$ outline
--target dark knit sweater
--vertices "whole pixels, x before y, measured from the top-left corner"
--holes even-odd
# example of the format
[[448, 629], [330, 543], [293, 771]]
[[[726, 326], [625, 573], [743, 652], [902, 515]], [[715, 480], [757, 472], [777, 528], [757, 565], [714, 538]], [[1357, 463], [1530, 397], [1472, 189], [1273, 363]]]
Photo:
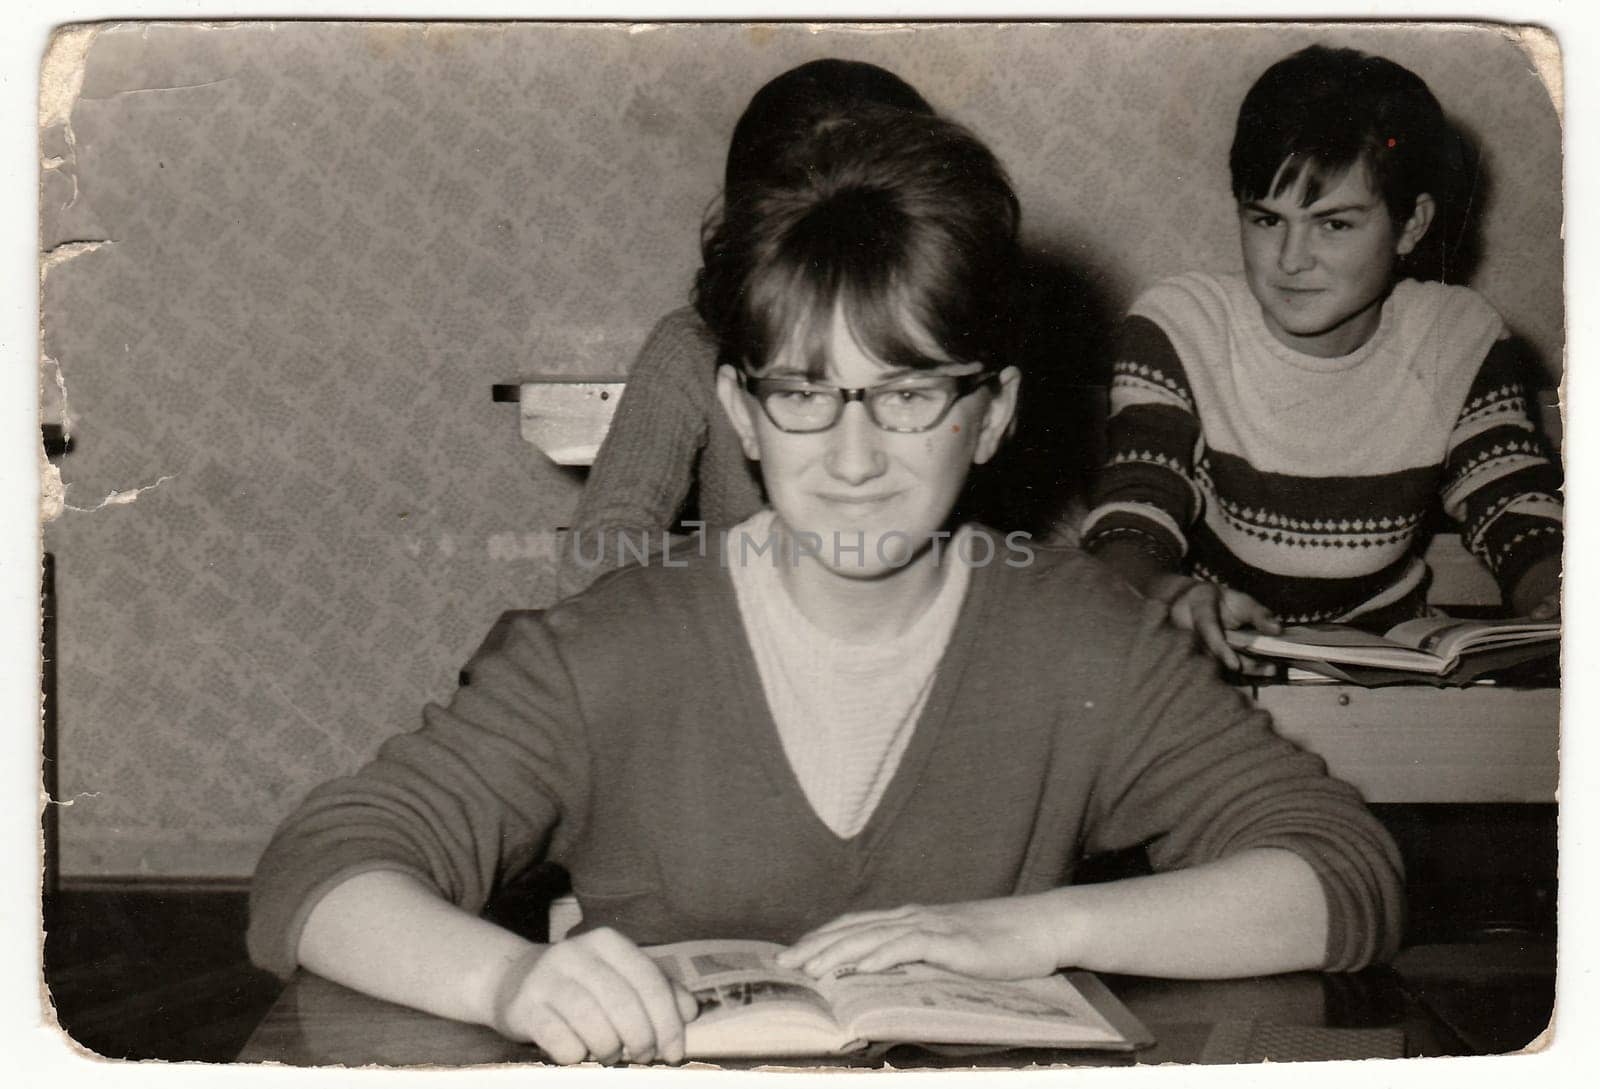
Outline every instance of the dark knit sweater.
[[633, 364], [611, 428], [595, 460], [572, 524], [579, 545], [562, 551], [562, 591], [577, 591], [633, 553], [616, 545], [615, 534], [628, 533], [660, 543], [662, 533], [678, 523], [693, 485], [699, 519], [712, 528], [729, 528], [755, 513], [764, 503], [759, 481], [717, 399], [715, 389], [717, 350], [713, 337], [690, 307], [667, 314], [656, 326]]
[[500, 880], [543, 858], [569, 870], [587, 927], [611, 925], [640, 943], [733, 936], [788, 942], [842, 912], [918, 902], [951, 902], [1041, 891], [1069, 883], [1083, 855], [1144, 844], [1157, 871], [1185, 867], [1256, 847], [1285, 847], [1306, 859], [1319, 877], [1328, 905], [1327, 968], [1350, 969], [1390, 954], [1398, 943], [1403, 898], [1397, 849], [1351, 787], [1327, 776], [1321, 760], [1275, 735], [1266, 716], [1217, 679], [1214, 667], [1097, 561], [1074, 550], [1039, 550], [1032, 566], [977, 568], [915, 733], [877, 808], [859, 834], [842, 841], [811, 810], [785, 758], [742, 627], [730, 578], [712, 555], [685, 568], [633, 567], [608, 575], [585, 593], [516, 626], [501, 650], [481, 661], [447, 708], [429, 706], [422, 730], [391, 739], [359, 774], [318, 787], [283, 825], [257, 867], [248, 940], [255, 963], [284, 976], [294, 969], [301, 925], [321, 893], [365, 869], [411, 872], [469, 911], [480, 910]]

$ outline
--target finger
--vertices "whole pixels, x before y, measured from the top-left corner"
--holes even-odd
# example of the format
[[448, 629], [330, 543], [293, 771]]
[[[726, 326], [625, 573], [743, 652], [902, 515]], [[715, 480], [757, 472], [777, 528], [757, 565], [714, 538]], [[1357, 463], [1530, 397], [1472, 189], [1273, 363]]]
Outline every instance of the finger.
[[815, 928], [798, 940], [803, 941], [812, 936], [847, 930], [861, 926], [902, 919], [907, 917], [919, 908], [914, 904], [906, 904], [891, 908], [852, 912], [841, 915]]
[[775, 958], [781, 967], [800, 968], [827, 950], [859, 933], [877, 927], [891, 924], [893, 920], [878, 919], [865, 921], [853, 919], [846, 921], [842, 919], [828, 924], [803, 937]]
[[1236, 593], [1229, 596], [1230, 611], [1237, 621], [1229, 627], [1249, 626], [1270, 634], [1280, 634], [1281, 624], [1270, 609], [1248, 595], [1240, 593]]
[[603, 1063], [613, 1063], [622, 1055], [623, 1042], [606, 1008], [591, 991], [584, 987], [575, 986], [564, 991], [558, 1000], [552, 1002], [553, 1008], [580, 1040], [587, 1055]]
[[[625, 975], [610, 961], [602, 959], [586, 982], [590, 993], [604, 1014], [613, 1033], [620, 1043], [620, 1054], [634, 1061], [648, 1062], [655, 1056], [657, 1040], [656, 1022], [640, 989], [641, 981]], [[659, 997], [667, 1004], [666, 1020], [676, 1013], [675, 1005], [662, 980]]]
[[681, 1020], [685, 1025], [699, 1016], [699, 1006], [697, 1001], [691, 993], [679, 983], [672, 981], [671, 986]]
[[911, 931], [886, 942], [857, 961], [856, 968], [863, 972], [879, 972], [908, 963], [925, 962], [952, 970], [961, 970], [961, 966], [951, 954], [951, 940], [925, 931]]
[[[679, 998], [658, 965], [632, 943], [619, 935], [619, 944], [605, 946], [602, 953], [643, 1013], [649, 1025], [649, 1039], [641, 1046], [624, 1031], [623, 1038], [629, 1054], [635, 1061], [646, 1062], [658, 1056], [669, 1062], [680, 1062], [683, 1057], [683, 1037], [685, 1017], [680, 1011]], [[690, 997], [690, 1017], [697, 1008]]]
[[1550, 620], [1558, 618], [1560, 614], [1560, 607], [1559, 598], [1549, 597], [1541, 601], [1530, 613], [1530, 618], [1537, 620]]
[[1256, 658], [1240, 653], [1240, 672], [1246, 676], [1263, 678], [1276, 676], [1278, 669], [1277, 664], [1269, 660]]
[[1195, 632], [1208, 651], [1231, 670], [1238, 670], [1240, 662], [1237, 655], [1227, 643], [1222, 622], [1217, 611], [1217, 602], [1213, 598], [1206, 603], [1207, 607], [1197, 613], [1195, 625]]
[[795, 968], [844, 935], [848, 934], [865, 925], [874, 925], [881, 920], [861, 920], [859, 912], [838, 917], [806, 933], [774, 957], [780, 967]]
[[1195, 608], [1192, 598], [1193, 590], [1198, 589], [1196, 585], [1172, 598], [1168, 606], [1168, 619], [1173, 625], [1181, 630], [1190, 631], [1195, 631]]
[[812, 955], [804, 962], [803, 969], [812, 977], [819, 977], [840, 967], [858, 965], [862, 959], [887, 944], [918, 929], [905, 923], [887, 923], [867, 929], [856, 931], [844, 936]]
[[551, 1062], [561, 1065], [568, 1065], [583, 1061], [588, 1055], [588, 1049], [585, 1043], [560, 1015], [541, 1002], [534, 1009], [527, 1022], [529, 1036]]

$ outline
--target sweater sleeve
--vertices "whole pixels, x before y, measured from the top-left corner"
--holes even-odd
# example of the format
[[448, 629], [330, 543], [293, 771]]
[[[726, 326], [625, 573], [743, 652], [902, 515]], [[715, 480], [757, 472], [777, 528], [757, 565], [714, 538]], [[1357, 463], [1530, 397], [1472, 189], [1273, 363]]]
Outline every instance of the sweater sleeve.
[[1485, 357], [1450, 436], [1443, 477], [1442, 502], [1446, 513], [1461, 524], [1464, 543], [1491, 570], [1507, 599], [1523, 574], [1540, 560], [1561, 554], [1563, 539], [1560, 470], [1545, 453], [1529, 411], [1520, 358], [1507, 337], [1500, 338]]
[[563, 820], [584, 812], [588, 758], [580, 736], [578, 704], [553, 642], [541, 619], [523, 619], [514, 624], [502, 647], [475, 663], [472, 684], [459, 690], [448, 707], [428, 706], [422, 729], [389, 739], [372, 762], [352, 775], [319, 785], [280, 827], [258, 863], [252, 887], [247, 944], [252, 961], [284, 978], [297, 968], [300, 937], [306, 919], [321, 896], [358, 873], [390, 869], [414, 875], [462, 909], [480, 912], [500, 879], [538, 860]]
[[1399, 945], [1404, 911], [1402, 865], [1397, 847], [1352, 786], [1329, 776], [1322, 760], [1275, 734], [1268, 715], [1216, 677], [1214, 663], [1193, 651], [1186, 637], [1163, 624], [1160, 606], [1151, 606], [1123, 650], [1122, 715], [1091, 801], [1089, 844], [1091, 851], [1144, 844], [1154, 870], [1165, 871], [1213, 861], [1247, 849], [1269, 847], [1291, 850], [1313, 867], [1329, 909], [1325, 969], [1354, 970], [1393, 955]]
[[661, 320], [645, 343], [628, 374], [628, 380], [611, 427], [591, 469], [572, 525], [572, 539], [562, 551], [562, 592], [576, 592], [607, 571], [621, 565], [629, 550], [619, 546], [618, 536], [627, 536], [635, 551], [657, 541], [676, 521], [693, 482], [698, 459], [707, 442], [709, 422], [706, 408], [690, 390], [711, 383], [717, 361], [714, 344], [689, 311], [676, 311]]
[[1091, 509], [1083, 528], [1083, 546], [1093, 553], [1113, 541], [1132, 541], [1175, 570], [1188, 549], [1186, 530], [1198, 515], [1201, 503], [1194, 481], [1195, 446], [1200, 433], [1193, 396], [1178, 355], [1166, 333], [1147, 317], [1127, 317], [1120, 331], [1111, 382], [1106, 461], [1091, 497]]

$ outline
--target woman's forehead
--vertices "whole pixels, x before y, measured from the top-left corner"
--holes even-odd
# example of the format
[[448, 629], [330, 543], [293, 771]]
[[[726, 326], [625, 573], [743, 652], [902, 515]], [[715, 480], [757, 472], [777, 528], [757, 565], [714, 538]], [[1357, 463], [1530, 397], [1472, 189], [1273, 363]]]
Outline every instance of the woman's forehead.
[[1268, 198], [1297, 207], [1308, 207], [1335, 199], [1342, 203], [1369, 203], [1378, 199], [1371, 170], [1362, 157], [1348, 164], [1333, 166], [1315, 158], [1290, 156], [1279, 166], [1268, 189]]
[[[801, 376], [826, 379], [842, 385], [870, 385], [907, 375], [956, 365], [904, 305], [891, 310], [892, 328], [880, 328], [885, 323], [854, 313], [843, 299], [837, 301], [824, 313], [808, 313], [798, 320], [762, 373], [767, 376]], [[889, 351], [911, 347], [919, 358], [916, 367], [884, 358]], [[891, 337], [900, 342], [896, 345], [873, 343]]]

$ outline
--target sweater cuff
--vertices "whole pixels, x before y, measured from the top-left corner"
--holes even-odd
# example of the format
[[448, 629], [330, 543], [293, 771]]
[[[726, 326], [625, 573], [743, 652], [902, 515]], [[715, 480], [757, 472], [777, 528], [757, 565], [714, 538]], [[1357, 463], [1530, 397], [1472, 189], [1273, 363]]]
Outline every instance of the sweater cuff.
[[1564, 527], [1557, 525], [1536, 525], [1523, 530], [1504, 546], [1503, 556], [1496, 565], [1495, 574], [1501, 590], [1503, 602], [1510, 608], [1512, 595], [1525, 574], [1537, 564], [1550, 558], [1560, 558], [1564, 551]]
[[1169, 534], [1161, 532], [1145, 524], [1135, 524], [1133, 519], [1124, 520], [1106, 517], [1097, 520], [1084, 535], [1081, 546], [1092, 555], [1100, 556], [1105, 548], [1113, 544], [1129, 547], [1156, 561], [1164, 568], [1175, 571], [1180, 569], [1184, 553], [1183, 543], [1174, 541]]
[[305, 925], [312, 911], [324, 896], [347, 881], [367, 872], [384, 871], [403, 873], [430, 885], [432, 879], [418, 868], [391, 859], [373, 858], [358, 840], [351, 849], [338, 852], [339, 856], [361, 854], [358, 860], [329, 859], [329, 864], [302, 879], [288, 878], [264, 868], [259, 869], [252, 886], [249, 919], [246, 937], [248, 955], [253, 964], [286, 981], [299, 969], [299, 947]]
[[1327, 911], [1327, 933], [1321, 970], [1332, 972], [1352, 972], [1390, 959], [1398, 952], [1405, 922], [1404, 881], [1398, 851], [1391, 841], [1371, 853], [1352, 854], [1328, 849], [1328, 842], [1316, 836], [1292, 835], [1270, 837], [1250, 847], [1271, 847], [1290, 851], [1308, 863], [1321, 886]]

